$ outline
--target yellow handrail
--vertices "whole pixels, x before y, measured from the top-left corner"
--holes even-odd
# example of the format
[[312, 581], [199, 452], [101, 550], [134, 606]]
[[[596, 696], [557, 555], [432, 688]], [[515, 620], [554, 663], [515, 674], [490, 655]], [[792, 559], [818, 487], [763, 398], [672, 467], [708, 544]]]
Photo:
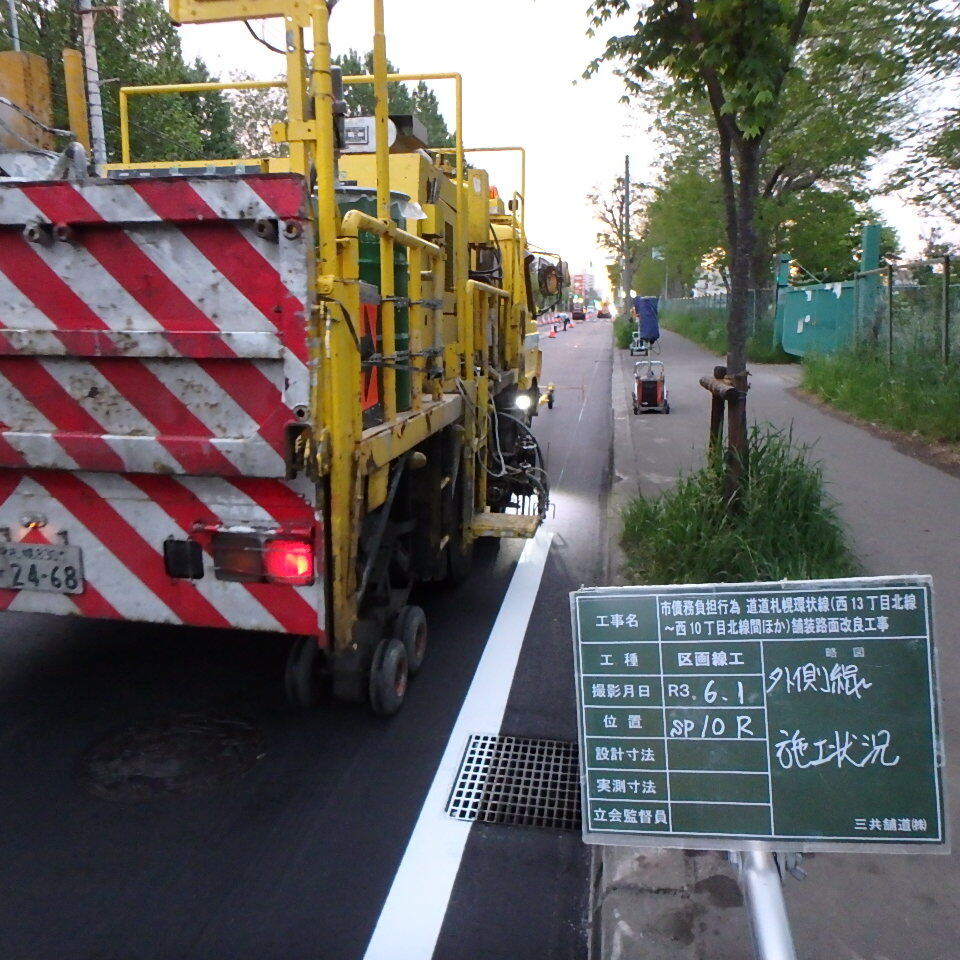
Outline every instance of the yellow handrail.
[[[526, 149], [521, 146], [498, 146], [496, 147], [472, 147], [463, 149], [464, 153], [518, 152], [521, 156], [521, 187], [520, 194], [524, 201], [525, 207], [526, 183]], [[437, 154], [449, 154], [454, 152], [454, 148], [437, 148], [431, 147], [430, 152]], [[525, 233], [525, 208], [521, 213], [521, 226]]]
[[121, 159], [124, 164], [131, 164], [131, 156], [129, 126], [129, 107], [128, 98], [132, 96], [154, 94], [191, 93], [216, 91], [232, 89], [243, 90], [277, 88], [286, 88], [287, 84], [283, 81], [265, 81], [202, 82], [158, 85], [126, 86], [119, 88], [119, 104], [121, 147]]
[[395, 241], [402, 246], [423, 250], [435, 258], [440, 257], [442, 253], [441, 248], [437, 245], [397, 227], [392, 221], [386, 222], [358, 210], [350, 210], [343, 217], [341, 228], [341, 236], [355, 238], [361, 230], [380, 236], [391, 235]]
[[506, 299], [510, 297], [509, 291], [475, 280], [470, 280], [467, 287], [473, 292], [481, 292], [488, 295], [491, 295]]
[[[456, 187], [458, 198], [458, 215], [455, 221], [455, 247], [457, 252], [466, 250], [468, 198], [465, 176], [465, 164], [462, 131], [463, 127], [462, 75], [458, 73], [387, 74], [386, 81], [393, 82], [451, 80], [455, 81], [455, 148], [446, 148], [456, 155]], [[474, 349], [472, 330], [465, 321], [467, 306], [467, 292], [468, 266], [466, 256], [458, 255], [455, 260], [456, 278], [457, 317], [461, 325], [458, 331], [461, 346], [467, 356], [472, 358]], [[373, 75], [350, 75], [343, 77], [343, 83], [374, 83]], [[465, 380], [474, 379], [474, 364], [469, 361], [466, 365]], [[381, 181], [378, 163], [378, 187]], [[385, 267], [382, 261], [381, 270]]]

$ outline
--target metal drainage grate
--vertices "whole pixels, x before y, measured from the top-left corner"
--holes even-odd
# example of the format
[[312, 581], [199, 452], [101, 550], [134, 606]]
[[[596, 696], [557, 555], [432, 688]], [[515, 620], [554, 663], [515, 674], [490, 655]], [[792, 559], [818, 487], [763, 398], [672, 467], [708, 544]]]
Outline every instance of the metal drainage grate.
[[526, 825], [573, 830], [581, 829], [581, 812], [578, 745], [571, 742], [506, 736], [472, 735], [465, 751], [458, 775], [447, 805], [447, 813], [457, 819], [489, 823]]

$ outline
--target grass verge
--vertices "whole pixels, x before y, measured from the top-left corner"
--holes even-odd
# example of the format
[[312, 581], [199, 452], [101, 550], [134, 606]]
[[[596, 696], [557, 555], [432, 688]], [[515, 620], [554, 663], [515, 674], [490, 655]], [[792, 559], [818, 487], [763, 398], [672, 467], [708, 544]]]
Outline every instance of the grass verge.
[[[726, 314], [724, 310], [685, 311], [680, 310], [664, 310], [660, 319], [663, 326], [703, 346], [710, 351], [721, 355], [726, 352]], [[796, 362], [797, 358], [785, 353], [780, 347], [774, 347], [770, 341], [770, 333], [750, 337], [747, 344], [748, 360], [758, 363], [779, 363]]]
[[888, 370], [883, 352], [865, 346], [847, 352], [831, 355], [810, 355], [803, 359], [803, 386], [827, 402], [860, 418], [932, 440], [954, 443], [960, 442], [960, 366], [955, 363], [945, 366], [937, 359], [915, 349], [896, 356], [893, 368]]
[[625, 574], [635, 583], [692, 583], [761, 581], [783, 579], [811, 579], [848, 576], [856, 572], [856, 563], [847, 546], [840, 520], [824, 492], [821, 466], [811, 460], [809, 447], [794, 445], [791, 435], [768, 426], [752, 428], [749, 441], [749, 468], [741, 512], [728, 512], [724, 498], [724, 468], [722, 455], [713, 456], [698, 472], [680, 479], [676, 487], [655, 499], [637, 498], [624, 511], [621, 543], [625, 556]]
[[613, 328], [615, 343], [618, 348], [623, 349], [628, 349], [630, 344], [635, 327], [634, 322], [628, 318], [618, 317], [614, 322]]

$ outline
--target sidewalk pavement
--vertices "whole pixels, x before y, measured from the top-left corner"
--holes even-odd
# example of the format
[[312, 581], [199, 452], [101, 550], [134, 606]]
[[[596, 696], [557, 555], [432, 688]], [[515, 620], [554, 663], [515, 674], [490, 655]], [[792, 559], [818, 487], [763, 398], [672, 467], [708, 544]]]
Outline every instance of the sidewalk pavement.
[[[750, 933], [735, 868], [722, 853], [605, 846], [595, 848], [595, 869], [594, 916], [598, 925], [598, 960], [747, 960], [753, 956]], [[602, 583], [617, 585], [626, 583], [621, 574], [623, 556], [619, 544], [622, 509], [639, 494], [653, 495], [670, 486], [679, 472], [692, 470], [698, 461], [692, 418], [672, 414], [634, 417], [631, 408], [633, 360], [627, 351], [614, 349], [612, 396], [614, 428], [614, 467], [606, 520], [608, 546]], [[681, 438], [671, 441], [668, 428], [683, 427]], [[669, 364], [666, 385], [673, 390]], [[670, 398], [672, 411], [675, 403], [673, 391]]]
[[[930, 574], [934, 578], [936, 632], [946, 751], [957, 742], [960, 714], [960, 646], [953, 641], [960, 630], [960, 590], [956, 589], [960, 546], [960, 479], [900, 451], [890, 442], [798, 398], [792, 391], [801, 374], [798, 365], [755, 365], [747, 408], [751, 420], [766, 421], [793, 432], [794, 439], [813, 446], [812, 457], [823, 462], [827, 491], [836, 501], [854, 551], [867, 575]], [[810, 877], [801, 883], [788, 877], [784, 889], [800, 960], [944, 960], [956, 956], [960, 933], [960, 867], [952, 857], [928, 855], [869, 855], [852, 853], [809, 856], [806, 862]], [[733, 890], [734, 869], [718, 855], [685, 856], [680, 851], [649, 851], [643, 855], [629, 848], [605, 847], [599, 855], [601, 871], [596, 897], [603, 960], [653, 960], [691, 957], [730, 960], [753, 957], [748, 921]], [[637, 492], [649, 497], [671, 486], [678, 474], [699, 467], [707, 441], [709, 397], [697, 381], [720, 361], [714, 355], [667, 331], [661, 341], [672, 414], [633, 416], [630, 409], [633, 361], [625, 351], [615, 351], [613, 390], [614, 422], [614, 476], [608, 510], [609, 566], [605, 582], [622, 584], [617, 536], [622, 508]], [[946, 792], [958, 789], [958, 765], [946, 767]]]

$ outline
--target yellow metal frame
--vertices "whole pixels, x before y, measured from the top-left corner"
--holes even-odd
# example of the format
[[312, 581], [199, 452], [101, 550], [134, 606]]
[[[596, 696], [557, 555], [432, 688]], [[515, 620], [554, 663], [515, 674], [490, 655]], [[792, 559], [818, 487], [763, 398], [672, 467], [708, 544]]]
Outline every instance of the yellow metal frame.
[[[373, 83], [377, 100], [376, 130], [378, 202], [378, 215], [389, 219], [389, 151], [387, 131], [388, 109], [388, 83], [451, 80], [455, 82], [455, 147], [441, 150], [456, 156], [456, 184], [458, 213], [455, 225], [454, 245], [458, 253], [455, 263], [455, 279], [459, 345], [466, 356], [472, 356], [474, 345], [467, 335], [466, 310], [466, 286], [469, 268], [465, 256], [459, 255], [466, 247], [468, 204], [468, 194], [465, 176], [465, 160], [462, 135], [463, 111], [462, 76], [458, 73], [416, 73], [386, 74], [382, 79], [382, 90], [378, 89], [376, 79], [377, 51], [375, 42], [374, 57], [374, 75], [350, 75], [342, 77], [345, 84]], [[384, 352], [392, 352], [396, 341], [388, 341], [385, 320], [383, 326]], [[459, 371], [465, 380], [473, 380], [473, 365], [468, 362], [466, 371]], [[379, 206], [381, 189], [386, 197], [386, 213]], [[393, 334], [393, 312], [391, 303], [390, 315], [391, 337]], [[374, 0], [378, 6], [382, 6], [382, 0]], [[381, 267], [385, 254], [381, 249]], [[391, 283], [390, 296], [394, 292]], [[384, 388], [387, 392], [385, 375]]]
[[65, 90], [67, 102], [69, 125], [77, 140], [88, 154], [90, 153], [90, 136], [85, 87], [83, 57], [80, 51], [68, 48], [62, 50]]
[[302, 27], [308, 27], [317, 4], [307, 0], [237, 0], [170, 0], [170, 13], [173, 20], [178, 23], [201, 23], [224, 22], [275, 17], [283, 17]]
[[[508, 215], [499, 220], [495, 218], [492, 222], [494, 228], [505, 221], [520, 231], [520, 242], [512, 244], [514, 251], [513, 255], [511, 321], [519, 330], [522, 326], [522, 317], [526, 308], [524, 293], [524, 248], [526, 244], [525, 219], [526, 193], [526, 149], [521, 146], [496, 146], [492, 147], [470, 147], [462, 149], [464, 153], [519, 153], [520, 160], [521, 189], [512, 193], [514, 208]], [[454, 153], [454, 148], [431, 148], [432, 153], [441, 155]], [[520, 362], [520, 354], [509, 358], [514, 363]], [[521, 341], [526, 333], [533, 331], [521, 330]], [[481, 479], [481, 485], [485, 487], [485, 474]], [[539, 376], [539, 369], [534, 375]]]
[[[122, 164], [131, 164], [131, 154], [129, 120], [129, 98], [135, 96], [161, 94], [173, 94], [194, 93], [229, 90], [242, 90], [280, 88], [286, 87], [287, 83], [283, 81], [235, 81], [233, 82], [203, 82], [146, 86], [124, 86], [119, 89], [119, 109]], [[212, 163], [243, 163], [240, 159], [229, 161], [211, 161], [175, 162], [178, 166], [199, 165], [208, 165]], [[150, 165], [159, 167], [174, 165], [170, 163], [155, 163]]]
[[[486, 153], [509, 152], [519, 152], [521, 163], [521, 188], [519, 193], [523, 206], [520, 212], [520, 224], [525, 236], [525, 207], [526, 185], [526, 149], [521, 146], [501, 146], [497, 147], [477, 147], [463, 148], [463, 153]], [[431, 147], [430, 152], [441, 155], [455, 153], [458, 148], [435, 148]]]

